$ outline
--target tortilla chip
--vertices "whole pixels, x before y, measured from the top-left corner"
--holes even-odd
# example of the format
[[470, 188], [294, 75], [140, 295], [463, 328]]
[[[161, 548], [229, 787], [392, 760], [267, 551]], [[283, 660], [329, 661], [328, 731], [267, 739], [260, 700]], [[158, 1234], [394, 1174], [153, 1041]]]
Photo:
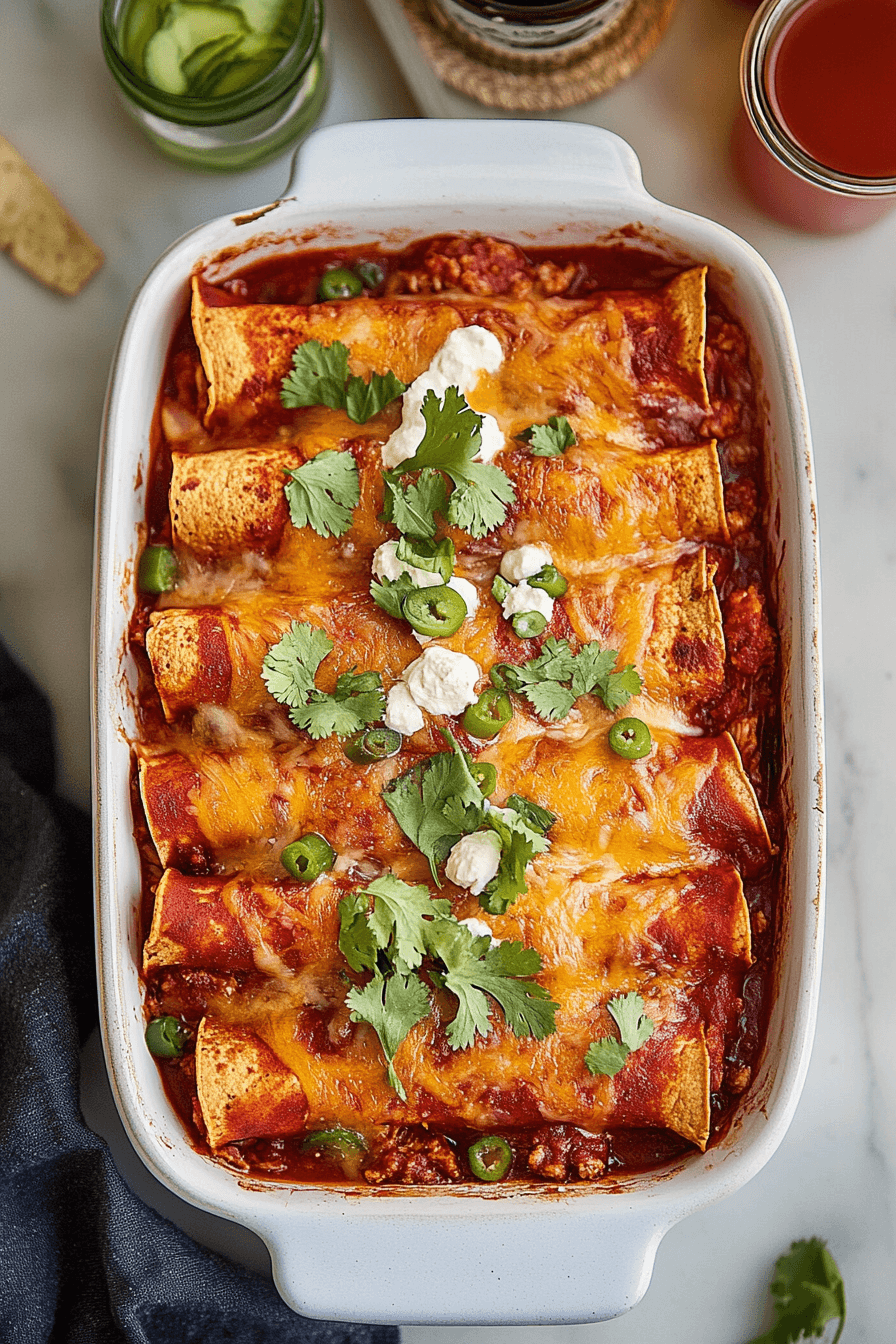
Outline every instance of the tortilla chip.
[[681, 1037], [675, 1041], [674, 1051], [677, 1067], [669, 1080], [662, 1098], [662, 1108], [667, 1127], [704, 1150], [709, 1136], [710, 1114], [710, 1063], [703, 1026], [696, 1037]]
[[72, 218], [20, 154], [0, 135], [0, 250], [7, 250], [14, 261], [43, 284], [68, 296], [75, 296], [103, 264], [104, 254]]

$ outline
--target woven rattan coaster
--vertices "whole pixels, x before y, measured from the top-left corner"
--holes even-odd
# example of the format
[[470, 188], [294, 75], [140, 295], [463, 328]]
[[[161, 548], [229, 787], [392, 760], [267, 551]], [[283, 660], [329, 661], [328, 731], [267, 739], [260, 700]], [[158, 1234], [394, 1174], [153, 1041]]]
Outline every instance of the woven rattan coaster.
[[509, 111], [546, 112], [588, 102], [634, 72], [655, 49], [672, 16], [677, 0], [637, 0], [593, 40], [565, 53], [526, 53], [506, 51], [485, 42], [457, 27], [427, 0], [400, 0], [408, 25], [425, 60], [443, 83], [487, 106]]

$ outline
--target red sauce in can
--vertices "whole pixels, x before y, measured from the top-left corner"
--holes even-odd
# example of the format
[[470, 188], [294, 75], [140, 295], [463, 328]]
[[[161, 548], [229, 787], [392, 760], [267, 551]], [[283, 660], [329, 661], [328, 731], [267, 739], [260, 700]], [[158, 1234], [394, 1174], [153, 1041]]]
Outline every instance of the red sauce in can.
[[852, 176], [872, 178], [896, 177], [896, 0], [817, 0], [800, 9], [784, 27], [769, 56], [769, 92], [779, 118], [800, 147], [820, 164]]

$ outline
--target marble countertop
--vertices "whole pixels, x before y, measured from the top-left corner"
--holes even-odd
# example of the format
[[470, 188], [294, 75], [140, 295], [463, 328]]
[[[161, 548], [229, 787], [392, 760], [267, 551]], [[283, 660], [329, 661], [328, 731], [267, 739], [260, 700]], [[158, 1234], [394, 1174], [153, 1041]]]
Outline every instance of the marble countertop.
[[[826, 1237], [844, 1273], [849, 1303], [848, 1344], [882, 1344], [893, 1335], [896, 1222], [896, 1041], [892, 1025], [892, 952], [896, 937], [896, 906], [890, 845], [896, 781], [896, 601], [896, 431], [892, 407], [896, 359], [896, 214], [860, 235], [828, 239], [799, 234], [762, 218], [740, 194], [729, 169], [726, 138], [737, 101], [737, 55], [749, 12], [731, 0], [682, 0], [665, 41], [640, 73], [602, 99], [564, 115], [621, 133], [640, 155], [647, 187], [656, 197], [720, 221], [752, 243], [776, 271], [790, 303], [802, 358], [815, 442], [822, 550], [827, 715], [829, 854], [827, 940], [817, 1040], [804, 1096], [785, 1142], [767, 1167], [739, 1193], [680, 1224], [663, 1240], [648, 1295], [628, 1316], [600, 1325], [554, 1328], [406, 1328], [404, 1344], [573, 1344], [644, 1344], [741, 1344], [760, 1330], [772, 1264], [796, 1237]], [[0, 362], [3, 486], [0, 492], [0, 634], [46, 689], [56, 709], [63, 789], [84, 805], [89, 801], [88, 650], [94, 481], [100, 420], [109, 364], [130, 296], [160, 252], [187, 229], [215, 215], [258, 205], [276, 197], [287, 180], [288, 158], [237, 176], [206, 176], [170, 165], [143, 140], [116, 103], [99, 47], [97, 5], [80, 0], [7, 0], [0, 11], [0, 131], [24, 154], [106, 252], [106, 266], [75, 301], [56, 298], [0, 256]], [[361, 0], [327, 0], [335, 83], [323, 123], [418, 115], [398, 68]], [[157, 1185], [130, 1149], [117, 1122], [96, 1036], [85, 1049], [84, 1108], [90, 1122], [109, 1138], [123, 1173], [141, 1194], [206, 1244], [267, 1271], [267, 1251], [252, 1235], [187, 1207]], [[451, 115], [483, 115], [461, 98], [444, 109]]]

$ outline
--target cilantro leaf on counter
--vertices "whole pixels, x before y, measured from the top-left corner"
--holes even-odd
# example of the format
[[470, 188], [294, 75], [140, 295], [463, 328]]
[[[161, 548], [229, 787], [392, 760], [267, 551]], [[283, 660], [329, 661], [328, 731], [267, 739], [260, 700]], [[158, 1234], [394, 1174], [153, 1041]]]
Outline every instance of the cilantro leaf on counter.
[[551, 457], [559, 455], [576, 444], [577, 440], [574, 430], [565, 416], [550, 416], [546, 424], [540, 425], [533, 424], [516, 436], [528, 444], [530, 452], [536, 456]]
[[402, 482], [399, 468], [392, 473], [384, 473], [385, 488], [383, 517], [385, 521], [391, 522], [405, 535], [418, 539], [432, 539], [436, 530], [435, 514], [446, 515], [448, 498], [446, 482], [441, 473], [431, 468], [423, 469], [415, 481]]
[[357, 466], [351, 453], [347, 451], [325, 450], [288, 474], [285, 492], [293, 525], [298, 528], [309, 525], [320, 537], [341, 536], [351, 527], [353, 510], [361, 500]]
[[429, 992], [417, 974], [412, 971], [396, 971], [386, 977], [377, 971], [367, 985], [350, 989], [345, 1000], [351, 1011], [351, 1021], [369, 1023], [377, 1034], [387, 1062], [389, 1082], [401, 1099], [406, 1101], [406, 1091], [394, 1068], [394, 1057], [399, 1047], [415, 1025], [429, 1015], [431, 1008]]
[[382, 717], [385, 701], [379, 672], [370, 671], [359, 673], [354, 670], [340, 675], [332, 694], [317, 690], [315, 676], [320, 665], [333, 648], [333, 643], [324, 631], [307, 623], [292, 621], [290, 628], [268, 652], [262, 664], [262, 679], [274, 699], [288, 707], [292, 722], [316, 740], [332, 735], [348, 736]]
[[466, 831], [460, 829], [458, 823], [457, 804], [482, 809], [482, 795], [471, 773], [468, 759], [452, 739], [452, 750], [433, 755], [415, 765], [388, 785], [382, 794], [383, 800], [404, 833], [429, 861], [433, 879], [439, 885], [438, 866], [444, 861], [452, 847]]
[[281, 402], [288, 409], [320, 405], [344, 410], [355, 423], [364, 423], [407, 389], [406, 385], [390, 371], [383, 375], [373, 373], [369, 381], [349, 373], [349, 350], [342, 342], [336, 341], [326, 347], [313, 338], [297, 346], [293, 354], [293, 369], [282, 381]]
[[491, 1029], [488, 995], [502, 1008], [508, 1026], [515, 1035], [542, 1039], [554, 1030], [557, 1006], [545, 988], [530, 978], [540, 971], [542, 964], [539, 954], [517, 942], [505, 941], [491, 948], [488, 938], [476, 936], [465, 926], [450, 920], [435, 920], [428, 931], [429, 950], [441, 960], [445, 968], [443, 986], [458, 997], [458, 1011], [445, 1032], [453, 1049], [463, 1049], [473, 1045], [476, 1035], [487, 1036]]
[[[435, 530], [431, 511], [428, 524], [419, 519], [420, 501], [407, 495], [414, 485], [405, 483], [404, 477], [431, 470], [449, 478], [454, 486], [445, 506], [439, 508], [448, 522], [461, 528], [477, 538], [484, 536], [506, 520], [507, 506], [516, 499], [514, 487], [504, 472], [493, 464], [473, 461], [481, 446], [481, 417], [471, 409], [457, 387], [448, 387], [441, 401], [432, 390], [427, 391], [421, 409], [426, 428], [422, 439], [413, 456], [384, 474], [387, 500], [384, 516], [401, 529], [400, 517], [413, 516], [412, 525], [427, 530], [410, 533], [432, 538]], [[433, 484], [430, 476], [426, 489], [432, 493]]]
[[620, 1040], [606, 1036], [590, 1043], [585, 1056], [585, 1064], [591, 1073], [614, 1076], [622, 1069], [630, 1054], [646, 1042], [654, 1032], [655, 1022], [646, 1014], [644, 1000], [637, 992], [631, 992], [622, 996], [617, 996], [610, 1000], [607, 1006], [620, 1031]]
[[550, 637], [537, 657], [520, 666], [513, 666], [513, 679], [509, 684], [528, 699], [539, 716], [550, 721], [559, 721], [566, 717], [579, 695], [593, 694], [599, 697], [610, 712], [615, 712], [643, 689], [642, 680], [631, 663], [614, 672], [618, 655], [614, 650], [602, 650], [595, 641], [585, 645], [574, 654], [567, 640]]
[[816, 1237], [792, 1243], [790, 1252], [777, 1259], [771, 1289], [776, 1315], [775, 1323], [768, 1331], [752, 1340], [749, 1344], [797, 1344], [798, 1340], [822, 1337], [827, 1323], [837, 1320], [839, 1324], [830, 1344], [837, 1344], [843, 1332], [846, 1318], [845, 1288], [838, 1268], [824, 1241]]

